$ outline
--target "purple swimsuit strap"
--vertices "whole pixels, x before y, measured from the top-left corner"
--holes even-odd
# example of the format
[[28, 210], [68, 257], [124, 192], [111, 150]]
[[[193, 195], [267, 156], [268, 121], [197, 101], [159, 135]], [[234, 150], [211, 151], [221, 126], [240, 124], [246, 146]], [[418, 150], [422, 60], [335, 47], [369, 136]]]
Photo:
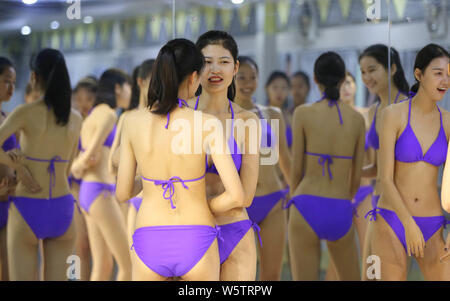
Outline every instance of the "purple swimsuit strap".
[[316, 156], [319, 156], [318, 163], [323, 166], [322, 171], [323, 176], [325, 176], [325, 163], [327, 166], [328, 172], [330, 180], [332, 180], [333, 179], [332, 174], [330, 168], [330, 164], [334, 163], [333, 162], [332, 158], [347, 159], [352, 159], [352, 157], [346, 156], [338, 156], [325, 154], [313, 153], [309, 152], [305, 152], [305, 154]]
[[[330, 98], [328, 101], [328, 106], [330, 107], [334, 105], [337, 109], [340, 121], [340, 124], [343, 124], [343, 121], [340, 109], [339, 110], [338, 101], [340, 100], [335, 100]], [[324, 93], [323, 92], [322, 98], [317, 101], [318, 102], [319, 102], [327, 98], [326, 94]]]
[[27, 155], [26, 159], [33, 161], [42, 162], [49, 162], [49, 165], [47, 169], [48, 172], [50, 177], [49, 186], [49, 197], [51, 200], [52, 196], [52, 187], [54, 187], [56, 182], [55, 165], [53, 164], [58, 163], [62, 163], [69, 162], [68, 160], [64, 160], [59, 156], [55, 156], [49, 160], [29, 157]]
[[261, 230], [258, 224], [252, 221], [251, 228], [252, 226], [253, 230], [257, 232], [259, 241], [260, 243], [261, 248], [262, 246], [262, 240], [260, 234], [260, 230]]
[[[189, 107], [186, 101], [182, 99], [178, 98], [178, 107], [180, 108], [184, 106]], [[167, 115], [167, 123], [165, 127], [167, 130], [168, 128], [170, 117], [170, 111]]]
[[179, 177], [176, 176], [172, 177], [168, 180], [161, 180], [149, 179], [142, 176], [140, 177], [144, 180], [154, 182], [155, 185], [161, 185], [164, 191], [163, 194], [163, 198], [167, 200], [170, 200], [172, 210], [173, 209], [177, 208], [174, 206], [172, 196], [173, 198], [175, 188], [174, 185], [175, 183], [180, 182], [185, 189], [188, 189], [188, 186], [184, 184], [186, 183], [184, 182], [191, 182], [199, 180], [205, 177], [206, 173], [200, 177], [194, 179], [184, 180]]

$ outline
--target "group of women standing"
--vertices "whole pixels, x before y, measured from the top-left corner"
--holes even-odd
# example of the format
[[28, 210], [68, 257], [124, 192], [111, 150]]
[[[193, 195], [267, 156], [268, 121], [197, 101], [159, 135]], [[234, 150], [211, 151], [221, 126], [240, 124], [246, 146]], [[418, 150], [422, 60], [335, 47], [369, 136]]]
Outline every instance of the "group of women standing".
[[[330, 257], [326, 280], [367, 280], [368, 258], [372, 254], [381, 258], [381, 280], [406, 280], [410, 255], [414, 255], [426, 280], [450, 280], [449, 237], [443, 238], [443, 229], [447, 223], [443, 214], [437, 186], [438, 167], [446, 161], [450, 115], [435, 104], [444, 97], [449, 85], [449, 53], [436, 44], [429, 44], [418, 53], [414, 68], [416, 83], [410, 90], [397, 51], [384, 45], [374, 45], [363, 51], [359, 58], [363, 82], [378, 101], [369, 108], [355, 108], [356, 82], [336, 52], [324, 52], [314, 63], [314, 81], [322, 95], [316, 102], [305, 103], [311, 84], [307, 75], [299, 70], [290, 77], [279, 71], [273, 72], [265, 84], [268, 100], [264, 105], [252, 98], [258, 86], [258, 64], [251, 57], [239, 56], [237, 44], [232, 36], [222, 31], [209, 31], [200, 36], [195, 44], [187, 39], [173, 39], [162, 47], [156, 59], [144, 61], [134, 72], [132, 79], [120, 69], [107, 69], [100, 78], [86, 77], [72, 91], [64, 56], [58, 50], [44, 49], [32, 60], [30, 86], [37, 99], [18, 107], [7, 117], [2, 111], [0, 131], [0, 246], [1, 280], [62, 280], [66, 278], [66, 259], [73, 254], [80, 256], [82, 280], [111, 280], [115, 261], [117, 268], [116, 280], [255, 280], [259, 261], [259, 280], [280, 280], [286, 243], [293, 280], [320, 280], [321, 240], [326, 242]], [[13, 64], [5, 58], [0, 58], [0, 103], [9, 100], [14, 92], [15, 72]], [[445, 168], [442, 187], [442, 207], [448, 211], [450, 206], [449, 171]], [[289, 109], [285, 104], [291, 92], [294, 105]], [[266, 159], [275, 154], [277, 161], [270, 163]], [[116, 114], [118, 107], [124, 110], [118, 119]]]

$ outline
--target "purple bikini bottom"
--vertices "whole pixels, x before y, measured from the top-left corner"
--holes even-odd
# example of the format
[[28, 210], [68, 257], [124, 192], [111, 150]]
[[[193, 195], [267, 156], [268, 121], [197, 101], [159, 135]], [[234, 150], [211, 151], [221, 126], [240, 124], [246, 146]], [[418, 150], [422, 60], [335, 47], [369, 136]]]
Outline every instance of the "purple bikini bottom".
[[[381, 215], [384, 219], [389, 225], [396, 235], [404, 247], [406, 253], [407, 252], [407, 248], [406, 244], [404, 227], [395, 212], [387, 209], [381, 208], [375, 206], [374, 209], [370, 210], [365, 216], [366, 219], [370, 215], [370, 221], [376, 220], [377, 214]], [[444, 216], [437, 216], [421, 217], [413, 216], [413, 218], [420, 229], [423, 235], [425, 242], [429, 240], [433, 235], [437, 231], [443, 226], [445, 226], [450, 223]]]
[[255, 196], [250, 207], [247, 207], [247, 212], [249, 216], [250, 220], [258, 224], [260, 224], [279, 201], [285, 199], [288, 192], [288, 189], [277, 191], [270, 194], [265, 195], [261, 196]]
[[69, 187], [72, 187], [72, 183], [75, 183], [79, 185], [80, 186], [82, 181], [81, 179], [77, 179], [72, 176], [74, 175], [69, 175], [68, 179], [69, 185]]
[[357, 209], [360, 204], [364, 201], [367, 196], [373, 193], [373, 186], [369, 185], [363, 185], [365, 186], [360, 186], [354, 197], [354, 204], [353, 202], [354, 212], [355, 216], [358, 217], [357, 213]]
[[297, 209], [319, 238], [330, 241], [335, 241], [343, 237], [351, 228], [353, 220], [353, 207], [350, 200], [325, 197], [310, 195], [296, 195], [287, 203], [286, 208], [287, 208], [294, 204]]
[[140, 205], [141, 207], [142, 199], [141, 197], [134, 197], [132, 198], [128, 201], [128, 203], [133, 205], [135, 207], [136, 211], [139, 211]]
[[132, 237], [133, 245], [132, 245], [137, 255], [146, 266], [153, 271], [158, 274], [165, 277], [179, 277], [184, 275], [190, 271], [202, 258], [216, 238], [222, 240], [220, 226], [213, 227], [205, 225], [171, 225], [169, 226], [154, 226], [144, 227], [136, 229]]
[[54, 238], [63, 235], [69, 227], [72, 221], [74, 210], [75, 198], [70, 194], [55, 198], [47, 199], [43, 199], [23, 197], [11, 196], [9, 198], [14, 204], [30, 228], [38, 239]]
[[251, 227], [257, 233], [259, 238], [260, 243], [261, 247], [262, 245], [260, 234], [260, 229], [258, 225], [250, 220], [244, 220], [236, 222], [219, 226], [222, 238], [218, 241], [220, 261], [221, 265], [225, 261], [226, 261], [232, 252], [249, 230]]
[[115, 184], [109, 184], [97, 182], [92, 182], [82, 181], [80, 186], [79, 197], [79, 201], [82, 208], [88, 213], [91, 206], [94, 201], [100, 194], [104, 193], [105, 198], [107, 194], [114, 195], [115, 193]]

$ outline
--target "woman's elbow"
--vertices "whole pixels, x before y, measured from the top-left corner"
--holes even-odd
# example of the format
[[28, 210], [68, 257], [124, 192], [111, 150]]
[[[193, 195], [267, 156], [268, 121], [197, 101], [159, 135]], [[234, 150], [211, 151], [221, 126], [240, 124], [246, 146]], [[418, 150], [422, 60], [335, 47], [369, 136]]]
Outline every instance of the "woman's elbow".
[[241, 186], [239, 190], [238, 188], [235, 192], [234, 191], [232, 197], [233, 201], [236, 205], [236, 207], [246, 207], [246, 205], [248, 202], [244, 191], [242, 187]]
[[116, 189], [116, 199], [120, 202], [125, 202], [130, 199], [131, 195], [130, 193], [120, 189]]
[[442, 205], [443, 209], [448, 213], [450, 213], [450, 202], [447, 200], [443, 200]]

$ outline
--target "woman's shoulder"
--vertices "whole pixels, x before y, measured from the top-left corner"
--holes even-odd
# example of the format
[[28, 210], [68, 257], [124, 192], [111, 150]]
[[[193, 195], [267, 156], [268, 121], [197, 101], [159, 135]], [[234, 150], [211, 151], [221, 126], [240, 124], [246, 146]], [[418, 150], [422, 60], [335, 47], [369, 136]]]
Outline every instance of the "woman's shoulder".
[[245, 109], [243, 108], [239, 105], [233, 102], [232, 103], [233, 109], [236, 115], [235, 117], [241, 119], [245, 121], [246, 120], [253, 119], [258, 120], [258, 116], [253, 112]]

